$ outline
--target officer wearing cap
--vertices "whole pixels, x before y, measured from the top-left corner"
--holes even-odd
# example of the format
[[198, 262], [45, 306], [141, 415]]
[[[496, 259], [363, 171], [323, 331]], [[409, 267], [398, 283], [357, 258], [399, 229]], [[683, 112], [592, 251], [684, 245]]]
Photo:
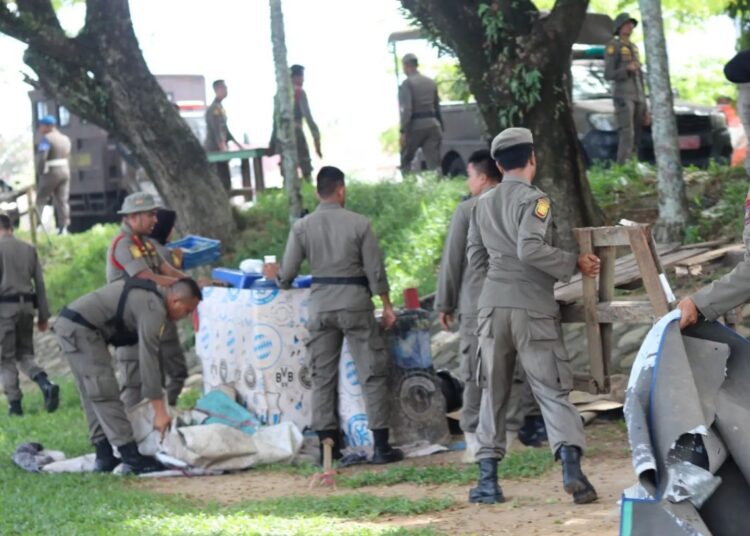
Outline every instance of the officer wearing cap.
[[317, 188], [320, 204], [313, 213], [296, 221], [290, 232], [281, 266], [269, 263], [263, 267], [266, 278], [276, 279], [281, 288], [289, 288], [297, 274], [304, 259], [308, 258], [312, 275], [308, 325], [310, 335], [307, 345], [312, 377], [312, 429], [317, 432], [320, 440], [330, 439], [334, 440], [334, 454], [338, 453], [339, 425], [337, 417], [337, 390], [341, 352], [344, 336], [348, 341], [364, 397], [369, 427], [373, 431], [374, 449], [370, 463], [381, 464], [402, 460], [403, 453], [389, 444], [389, 408], [392, 395], [388, 389], [388, 378], [391, 362], [382, 333], [373, 313], [372, 295], [378, 295], [383, 303], [382, 326], [389, 329], [396, 323], [396, 317], [389, 298], [389, 288], [382, 252], [367, 219], [344, 208], [346, 195], [343, 171], [331, 166], [323, 166], [317, 176]]
[[50, 315], [41, 265], [35, 247], [14, 237], [11, 218], [5, 213], [0, 215], [0, 379], [9, 404], [9, 414], [19, 416], [23, 414], [19, 381], [19, 369], [28, 377], [38, 384], [43, 393], [45, 408], [50, 413], [57, 409], [59, 401], [59, 386], [50, 382], [45, 372], [37, 363], [34, 356], [33, 334], [34, 326], [34, 309], [38, 311], [37, 327], [41, 331], [46, 331]]
[[[228, 129], [227, 122], [227, 115], [222, 103], [228, 94], [228, 89], [224, 80], [215, 80], [212, 85], [215, 94], [215, 98], [211, 105], [207, 108], [205, 116], [206, 122], [206, 138], [204, 146], [207, 152], [222, 152], [228, 150], [228, 142], [232, 141], [239, 145], [237, 141]], [[227, 191], [231, 189], [231, 175], [228, 161], [215, 163], [216, 169], [223, 186]]]
[[614, 38], [607, 46], [605, 54], [605, 79], [612, 81], [615, 112], [618, 129], [618, 140], [617, 163], [624, 163], [638, 153], [643, 125], [649, 120], [644, 91], [643, 75], [637, 45], [631, 41], [632, 31], [639, 22], [627, 13], [620, 13], [614, 23]]
[[586, 503], [597, 499], [596, 492], [580, 469], [580, 459], [585, 440], [580, 416], [568, 398], [573, 378], [570, 362], [564, 346], [559, 318], [559, 307], [554, 296], [554, 283], [568, 280], [579, 269], [585, 277], [597, 275], [600, 260], [592, 254], [579, 255], [554, 247], [551, 238], [553, 232], [550, 198], [532, 184], [537, 167], [532, 134], [525, 128], [508, 128], [492, 141], [491, 152], [504, 178], [499, 185], [479, 198], [472, 212], [468, 237], [467, 256], [470, 267], [487, 273], [478, 302], [478, 326], [480, 365], [485, 387], [482, 398], [477, 432], [480, 475], [478, 486], [470, 490], [469, 502], [490, 503], [503, 502], [504, 498], [497, 481], [497, 464], [505, 455], [505, 419], [513, 374], [518, 358], [541, 409], [553, 454], [562, 462], [564, 490], [573, 495], [575, 503]]
[[[167, 287], [187, 275], [176, 269], [159, 252], [160, 245], [149, 236], [153, 231], [156, 224], [159, 205], [151, 195], [145, 192], [137, 192], [126, 197], [118, 214], [123, 216], [120, 234], [112, 241], [107, 254], [107, 282], [111, 283], [123, 279], [135, 278], [151, 281], [159, 285]], [[175, 405], [187, 377], [187, 366], [184, 354], [181, 350], [177, 329], [174, 323], [166, 322], [165, 329], [160, 342], [160, 358], [166, 379], [166, 387], [169, 405]], [[131, 407], [141, 400], [141, 378], [139, 372], [138, 346], [124, 346], [117, 349], [118, 366], [123, 379], [122, 398], [127, 408]]]
[[402, 58], [402, 67], [406, 77], [399, 89], [400, 123], [401, 167], [402, 173], [410, 172], [413, 159], [418, 149], [422, 149], [427, 169], [432, 170], [440, 169], [441, 146], [443, 133], [443, 122], [440, 109], [440, 101], [436, 83], [430, 78], [420, 73], [418, 69], [418, 58], [413, 54], [409, 53]]
[[[311, 181], [313, 168], [308, 144], [304, 133], [303, 124], [306, 123], [313, 137], [316, 154], [322, 159], [320, 131], [312, 116], [308, 98], [303, 86], [305, 67], [296, 63], [290, 67], [290, 75], [294, 93], [294, 104], [293, 113], [295, 128], [295, 134], [298, 156], [298, 163], [302, 176], [306, 180]], [[269, 146], [269, 154], [277, 154], [279, 150], [275, 122]]]
[[40, 137], [37, 147], [35, 160], [36, 172], [38, 177], [36, 210], [40, 218], [44, 207], [51, 198], [55, 213], [59, 234], [65, 234], [70, 224], [70, 211], [69, 202], [70, 180], [69, 158], [71, 150], [71, 140], [56, 128], [57, 122], [55, 117], [48, 115], [38, 119], [38, 130]]
[[167, 288], [161, 287], [150, 281], [139, 279], [119, 280], [83, 296], [62, 309], [54, 325], [54, 332], [74, 376], [88, 424], [90, 439], [96, 450], [95, 472], [110, 472], [120, 463], [114, 456], [112, 447], [117, 446], [122, 461], [136, 473], [160, 471], [164, 467], [153, 457], [140, 455], [123, 403], [120, 398], [108, 345], [134, 344], [143, 382], [143, 395], [150, 403], [154, 412], [154, 427], [164, 434], [170, 424], [170, 418], [164, 403], [159, 359], [157, 355], [166, 322], [173, 323], [191, 314], [202, 298], [201, 290], [195, 281], [186, 277]]

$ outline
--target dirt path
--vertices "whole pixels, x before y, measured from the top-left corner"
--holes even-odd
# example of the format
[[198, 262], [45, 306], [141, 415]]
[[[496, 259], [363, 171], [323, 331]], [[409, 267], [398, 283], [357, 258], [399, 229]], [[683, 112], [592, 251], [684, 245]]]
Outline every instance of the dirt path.
[[[451, 497], [455, 502], [455, 506], [443, 511], [406, 517], [382, 517], [377, 519], [377, 525], [416, 528], [429, 526], [445, 534], [574, 535], [598, 536], [618, 534], [619, 508], [617, 503], [623, 490], [631, 485], [634, 479], [624, 431], [617, 424], [595, 424], [587, 428], [589, 454], [584, 460], [584, 469], [598, 490], [599, 501], [591, 505], [575, 506], [562, 489], [558, 467], [535, 479], [507, 480], [501, 482], [507, 503], [492, 506], [467, 504], [469, 486], [449, 485], [415, 485], [406, 483], [390, 486], [373, 486], [356, 489], [342, 488], [336, 490], [308, 490], [308, 479], [279, 472], [252, 471], [217, 477], [179, 478], [139, 481], [138, 486], [155, 492], [175, 494], [200, 502], [216, 501], [224, 504], [281, 497], [317, 494], [337, 495], [364, 493], [379, 496], [403, 496], [413, 499], [428, 497]], [[400, 463], [421, 465], [457, 462], [461, 453], [444, 453], [433, 456]], [[368, 467], [353, 467], [345, 471], [373, 470]]]

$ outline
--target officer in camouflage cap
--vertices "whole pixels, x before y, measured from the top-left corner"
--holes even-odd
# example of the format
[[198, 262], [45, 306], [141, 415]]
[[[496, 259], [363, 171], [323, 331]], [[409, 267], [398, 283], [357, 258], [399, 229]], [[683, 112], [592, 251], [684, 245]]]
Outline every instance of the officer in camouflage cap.
[[479, 461], [480, 475], [478, 486], [470, 490], [469, 502], [494, 503], [505, 501], [497, 479], [497, 464], [505, 455], [505, 418], [517, 357], [523, 368], [546, 423], [549, 442], [556, 459], [562, 460], [564, 490], [573, 495], [575, 503], [586, 503], [597, 499], [596, 493], [579, 466], [585, 439], [580, 416], [568, 398], [573, 378], [569, 357], [565, 351], [560, 324], [559, 308], [554, 295], [554, 283], [568, 280], [578, 269], [587, 277], [599, 272], [599, 259], [593, 255], [568, 252], [551, 245], [551, 200], [546, 194], [531, 184], [535, 176], [537, 165], [531, 131], [520, 127], [503, 130], [492, 142], [492, 155], [503, 174], [503, 182], [478, 199], [471, 216], [467, 249], [468, 262], [472, 268], [487, 273], [478, 302], [478, 324], [480, 368], [485, 388], [482, 396], [477, 437], [480, 446], [476, 456]]

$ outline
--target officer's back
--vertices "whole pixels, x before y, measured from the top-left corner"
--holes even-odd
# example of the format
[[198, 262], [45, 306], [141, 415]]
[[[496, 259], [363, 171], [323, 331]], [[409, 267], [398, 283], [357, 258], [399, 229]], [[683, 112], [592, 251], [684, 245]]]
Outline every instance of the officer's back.
[[31, 293], [35, 291], [32, 285], [32, 280], [35, 275], [38, 261], [36, 249], [31, 245], [10, 235], [0, 238], [0, 296], [8, 294]]

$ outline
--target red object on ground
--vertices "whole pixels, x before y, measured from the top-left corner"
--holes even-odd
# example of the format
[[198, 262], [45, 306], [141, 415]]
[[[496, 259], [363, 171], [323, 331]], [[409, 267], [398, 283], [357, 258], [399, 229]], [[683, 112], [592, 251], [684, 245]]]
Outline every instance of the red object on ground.
[[420, 304], [418, 292], [416, 288], [408, 288], [403, 291], [405, 305], [406, 309], [414, 310], [416, 309], [420, 309]]

